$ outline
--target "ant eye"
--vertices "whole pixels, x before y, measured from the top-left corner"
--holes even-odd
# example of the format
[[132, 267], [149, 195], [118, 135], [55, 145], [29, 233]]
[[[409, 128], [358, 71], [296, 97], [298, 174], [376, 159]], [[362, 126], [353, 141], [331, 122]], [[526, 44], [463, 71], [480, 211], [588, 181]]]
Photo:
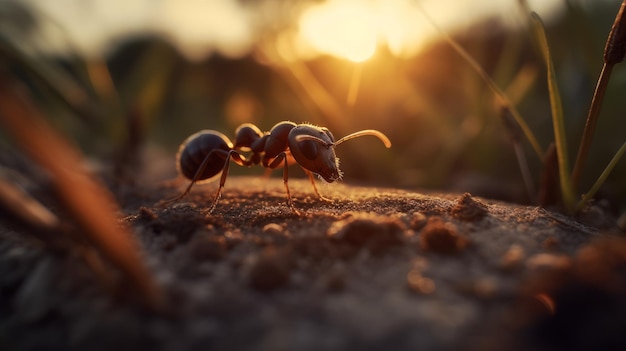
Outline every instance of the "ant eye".
[[318, 150], [318, 145], [316, 142], [310, 141], [303, 141], [300, 145], [300, 150], [302, 153], [307, 159], [314, 160], [317, 158]]
[[324, 133], [330, 138], [331, 142], [335, 143], [335, 139], [332, 133], [326, 128], [321, 128]]

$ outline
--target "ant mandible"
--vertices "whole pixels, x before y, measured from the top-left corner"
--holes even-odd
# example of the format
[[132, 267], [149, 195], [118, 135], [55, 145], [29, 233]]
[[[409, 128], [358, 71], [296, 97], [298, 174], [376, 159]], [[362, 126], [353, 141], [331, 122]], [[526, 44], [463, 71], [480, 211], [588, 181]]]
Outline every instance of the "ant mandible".
[[[381, 140], [387, 148], [391, 148], [391, 142], [382, 132], [375, 130], [364, 130], [353, 133], [336, 141], [329, 129], [308, 124], [297, 124], [287, 121], [277, 123], [269, 132], [264, 133], [257, 127], [250, 123], [243, 124], [236, 129], [234, 145], [224, 134], [213, 130], [202, 130], [188, 137], [180, 146], [176, 157], [178, 173], [192, 181], [182, 194], [165, 202], [168, 203], [182, 199], [197, 181], [208, 181], [221, 172], [220, 183], [209, 212], [215, 208], [228, 174], [230, 160], [241, 166], [247, 167], [260, 164], [264, 167], [272, 169], [284, 165], [283, 178], [289, 204], [293, 211], [298, 214], [291, 197], [288, 185], [288, 158], [290, 154], [308, 176], [316, 194], [325, 201], [318, 191], [312, 174], [317, 174], [327, 182], [331, 183], [341, 179], [342, 173], [339, 169], [339, 161], [333, 149], [340, 144], [351, 139], [368, 135], [374, 136]], [[250, 156], [246, 158], [241, 152], [251, 152]]]

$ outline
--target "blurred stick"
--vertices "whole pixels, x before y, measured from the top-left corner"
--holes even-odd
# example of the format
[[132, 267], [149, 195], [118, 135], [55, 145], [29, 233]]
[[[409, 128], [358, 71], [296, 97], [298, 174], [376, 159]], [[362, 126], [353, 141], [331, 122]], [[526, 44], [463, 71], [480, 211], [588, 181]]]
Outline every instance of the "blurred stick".
[[9, 133], [31, 158], [50, 174], [58, 198], [69, 215], [88, 238], [111, 263], [121, 271], [139, 293], [147, 307], [158, 311], [162, 306], [163, 302], [161, 293], [143, 262], [138, 254], [138, 245], [127, 230], [117, 223], [115, 213], [119, 211], [115, 205], [112, 195], [89, 174], [82, 166], [82, 158], [78, 151], [52, 129], [24, 94], [18, 94], [15, 84], [5, 77], [0, 77], [0, 119]]
[[48, 231], [54, 231], [60, 229], [60, 221], [57, 217], [39, 202], [34, 199], [19, 187], [0, 176], [0, 206], [11, 212], [20, 221], [31, 226]]
[[585, 126], [581, 142], [572, 175], [572, 185], [576, 191], [579, 186], [581, 176], [586, 163], [599, 116], [611, 73], [614, 65], [623, 61], [626, 54], [626, 20], [625, 15], [626, 0], [624, 0], [621, 5], [610, 32], [607, 40], [603, 56], [604, 62], [594, 93]]

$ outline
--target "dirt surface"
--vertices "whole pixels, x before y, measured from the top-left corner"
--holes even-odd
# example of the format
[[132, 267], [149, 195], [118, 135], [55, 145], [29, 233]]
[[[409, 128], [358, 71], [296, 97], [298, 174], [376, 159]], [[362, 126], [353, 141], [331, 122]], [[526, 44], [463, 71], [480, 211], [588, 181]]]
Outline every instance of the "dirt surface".
[[154, 206], [158, 201], [176, 195], [184, 186], [153, 189], [129, 188], [116, 191], [124, 209], [119, 223], [130, 226], [141, 244], [146, 262], [166, 295], [167, 309], [161, 314], [142, 310], [123, 288], [107, 287], [84, 263], [80, 256], [52, 250], [13, 226], [2, 225], [0, 233], [0, 350], [9, 350], [367, 350], [397, 350], [608, 349], [619, 349], [626, 339], [617, 326], [626, 326], [626, 246], [621, 239], [558, 213], [538, 208], [495, 202], [465, 194], [427, 195], [402, 190], [355, 187], [339, 184], [320, 186], [320, 192], [333, 202], [319, 201], [307, 180], [289, 180], [298, 215], [287, 206], [282, 180], [231, 176], [213, 213], [208, 213], [216, 184], [196, 186], [186, 199], [166, 207]]

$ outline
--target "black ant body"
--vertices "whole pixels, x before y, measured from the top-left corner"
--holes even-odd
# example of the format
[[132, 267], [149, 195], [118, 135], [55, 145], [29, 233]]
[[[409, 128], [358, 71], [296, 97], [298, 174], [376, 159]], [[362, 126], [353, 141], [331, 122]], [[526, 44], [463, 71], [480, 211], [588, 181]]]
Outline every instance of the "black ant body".
[[[313, 178], [313, 172], [329, 183], [341, 179], [342, 175], [334, 149], [338, 145], [348, 140], [367, 135], [375, 136], [382, 141], [387, 148], [392, 147], [389, 139], [382, 133], [376, 130], [364, 130], [350, 134], [336, 141], [331, 133], [327, 128], [285, 121], [277, 123], [269, 132], [263, 133], [255, 125], [248, 123], [243, 124], [236, 129], [234, 145], [223, 133], [212, 130], [202, 130], [188, 137], [181, 145], [177, 154], [177, 168], [180, 174], [191, 181], [183, 194], [167, 202], [176, 201], [184, 197], [195, 183], [199, 181], [210, 180], [221, 172], [221, 180], [210, 211], [215, 208], [228, 174], [230, 159], [241, 166], [261, 165], [272, 170], [284, 164], [283, 177], [289, 204], [296, 213], [288, 186], [288, 157], [292, 156], [307, 174], [317, 195], [324, 200], [318, 191]], [[251, 153], [247, 159], [241, 152]]]

